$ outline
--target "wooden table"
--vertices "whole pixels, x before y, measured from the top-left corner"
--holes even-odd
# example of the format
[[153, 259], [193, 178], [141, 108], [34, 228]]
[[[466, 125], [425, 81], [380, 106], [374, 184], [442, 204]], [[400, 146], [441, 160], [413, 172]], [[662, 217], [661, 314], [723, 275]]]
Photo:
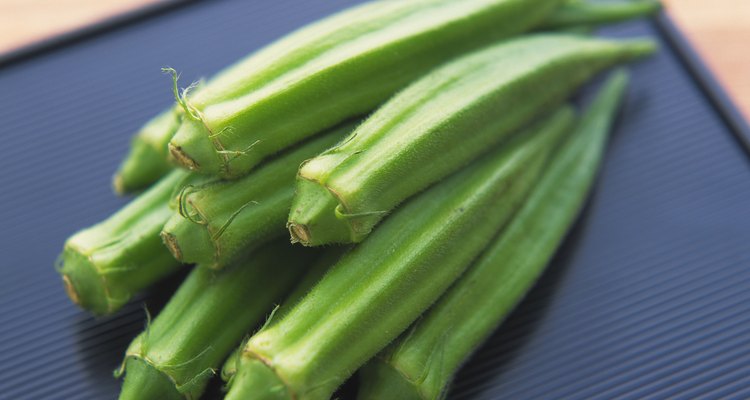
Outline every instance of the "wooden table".
[[662, 0], [670, 15], [682, 29], [745, 115], [746, 119], [750, 119], [750, 0]]
[[[750, 42], [750, 0], [662, 0], [671, 16], [676, 20], [746, 116], [750, 116]], [[55, 34], [67, 31], [98, 20], [154, 2], [159, 0], [0, 0], [0, 53], [10, 50]]]

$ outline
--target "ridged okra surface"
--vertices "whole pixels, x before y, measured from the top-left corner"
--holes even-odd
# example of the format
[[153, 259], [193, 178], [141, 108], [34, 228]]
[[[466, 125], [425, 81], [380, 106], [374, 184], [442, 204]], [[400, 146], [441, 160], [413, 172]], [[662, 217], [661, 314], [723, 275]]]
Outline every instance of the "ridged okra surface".
[[69, 297], [80, 306], [96, 314], [109, 314], [116, 311], [131, 299], [133, 295], [177, 270], [181, 266], [162, 243], [159, 232], [173, 213], [169, 206], [170, 195], [189, 177], [186, 171], [175, 170], [150, 189], [142, 194], [104, 221], [71, 236], [65, 243], [58, 270], [62, 276]]
[[297, 189], [289, 218], [291, 239], [307, 245], [358, 242], [365, 238], [382, 218], [401, 202], [471, 161], [535, 118], [558, 106], [580, 86], [603, 69], [649, 54], [654, 51], [654, 43], [648, 40], [614, 41], [564, 34], [538, 34], [507, 41], [458, 58], [415, 82], [381, 107], [340, 144], [304, 163], [300, 169]]
[[296, 173], [300, 163], [334, 145], [352, 131], [355, 125], [351, 123], [346, 123], [301, 144], [264, 163], [247, 176], [235, 181], [211, 180], [198, 185], [186, 186], [177, 197], [176, 211], [165, 225], [161, 235], [175, 257], [185, 263], [197, 263], [204, 267], [220, 269], [246, 254], [259, 245], [287, 234], [285, 225], [295, 191], [294, 185]]
[[203, 392], [207, 383], [227, 356], [254, 327], [273, 310], [275, 304], [294, 286], [295, 282], [307, 272], [307, 268], [314, 259], [315, 253], [292, 247], [287, 243], [277, 241], [256, 251], [248, 259], [220, 272], [196, 266], [161, 312], [129, 346], [120, 373], [125, 373], [125, 379], [120, 399], [198, 399]]
[[364, 367], [360, 376], [359, 400], [401, 399], [406, 400], [440, 399], [445, 397], [447, 388], [458, 368], [501, 322], [510, 312], [535, 282], [551, 259], [580, 210], [591, 187], [603, 154], [607, 137], [627, 82], [627, 75], [621, 71], [612, 76], [580, 120], [570, 138], [564, 142], [524, 204], [501, 233], [470, 268], [440, 299], [437, 303], [404, 334]]
[[272, 321], [249, 339], [243, 349], [226, 399], [328, 399], [336, 388], [360, 366], [384, 347], [418, 317], [468, 266], [517, 208], [535, 182], [549, 154], [573, 122], [572, 110], [566, 109], [567, 118], [550, 118], [535, 135], [519, 136], [512, 144], [491, 153], [457, 174], [423, 193], [398, 210], [365, 241], [343, 256], [308, 294], [285, 315]]
[[459, 54], [527, 30], [538, 24], [563, 1], [556, 0], [412, 0], [403, 2], [376, 1], [344, 11], [306, 27], [243, 62], [249, 74], [243, 77], [248, 83], [246, 93], [205, 102], [187, 97], [183, 102], [183, 121], [170, 141], [170, 152], [179, 163], [191, 169], [228, 178], [236, 178], [244, 175], [264, 158], [309, 136], [335, 125], [348, 118], [368, 112], [425, 72]]

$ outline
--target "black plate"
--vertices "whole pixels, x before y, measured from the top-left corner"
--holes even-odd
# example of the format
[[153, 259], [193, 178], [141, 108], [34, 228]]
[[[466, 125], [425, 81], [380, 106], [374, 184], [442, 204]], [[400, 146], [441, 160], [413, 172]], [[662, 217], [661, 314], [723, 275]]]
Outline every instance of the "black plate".
[[[648, 35], [658, 38], [664, 46], [658, 55], [633, 67], [633, 83], [593, 198], [552, 267], [522, 305], [461, 372], [450, 397], [458, 399], [603, 398], [693, 398], [750, 398], [750, 169], [742, 143], [748, 132], [744, 123], [667, 22], [637, 22], [607, 31], [611, 35]], [[69, 303], [52, 265], [67, 235], [104, 218], [125, 203], [110, 193], [110, 175], [126, 150], [130, 135], [141, 123], [171, 102], [170, 81], [158, 71], [165, 64], [183, 71], [184, 83], [209, 74], [286, 32], [352, 3], [346, 0], [224, 1], [184, 5], [148, 18], [118, 22], [117, 29], [102, 29], [6, 58], [0, 68], [0, 189], [2, 277], [0, 284], [0, 399], [53, 399], [114, 398], [120, 386], [111, 376], [129, 340], [143, 328], [144, 315], [138, 300], [112, 318], [95, 320]]]

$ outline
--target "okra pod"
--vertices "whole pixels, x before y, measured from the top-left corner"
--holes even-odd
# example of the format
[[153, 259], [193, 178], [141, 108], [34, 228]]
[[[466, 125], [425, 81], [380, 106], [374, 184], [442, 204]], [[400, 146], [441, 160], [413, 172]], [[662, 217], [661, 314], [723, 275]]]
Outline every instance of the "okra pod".
[[519, 136], [511, 144], [489, 154], [465, 169], [419, 195], [397, 210], [365, 241], [343, 256], [310, 292], [285, 315], [274, 319], [249, 339], [243, 348], [235, 376], [229, 388], [226, 399], [327, 399], [344, 380], [412, 323], [463, 271], [486, 245], [523, 200], [528, 190], [535, 182], [551, 150], [568, 130], [573, 118], [571, 109], [566, 110], [567, 118], [552, 118], [535, 135]]
[[461, 57], [437, 69], [412, 84], [381, 107], [340, 144], [307, 161], [299, 168], [297, 189], [288, 224], [292, 240], [307, 245], [360, 242], [383, 217], [401, 202], [464, 165], [542, 113], [559, 105], [576, 89], [596, 73], [608, 67], [651, 53], [655, 47], [651, 40], [618, 41], [597, 39], [567, 34], [538, 34], [507, 41]]
[[353, 130], [354, 124], [348, 123], [314, 138], [264, 164], [245, 177], [235, 181], [214, 180], [197, 186], [186, 186], [178, 197], [178, 211], [166, 222], [161, 235], [174, 257], [185, 263], [197, 263], [204, 267], [220, 269], [251, 249], [272, 239], [282, 237], [286, 234], [285, 224], [294, 194], [294, 181], [299, 164], [309, 158], [332, 146]]
[[[291, 35], [245, 62], [246, 79], [254, 83], [244, 95], [229, 96], [206, 103], [188, 98], [179, 100], [184, 111], [181, 124], [170, 143], [170, 152], [182, 166], [208, 174], [217, 174], [225, 178], [236, 178], [244, 175], [264, 158], [307, 137], [374, 108], [410, 82], [435, 66], [462, 53], [527, 30], [537, 25], [561, 4], [560, 0], [411, 0], [407, 1], [377, 1], [353, 8], [320, 21]], [[257, 79], [255, 75], [266, 75], [268, 68], [281, 72], [270, 79]]]
[[542, 29], [555, 29], [566, 28], [574, 26], [584, 25], [588, 26], [609, 24], [652, 15], [659, 11], [662, 8], [660, 2], [655, 0], [620, 0], [618, 1], [599, 2], [597, 1], [570, 1], [562, 6], [548, 17], [541, 26]]
[[[297, 283], [291, 293], [287, 295], [280, 305], [272, 313], [272, 318], [281, 318], [288, 313], [291, 308], [304, 298], [311, 289], [319, 282], [331, 265], [334, 265], [346, 251], [349, 247], [333, 247], [326, 250], [304, 274], [303, 278]], [[241, 351], [245, 344], [244, 342], [232, 352], [225, 362], [221, 371], [222, 380], [228, 384], [232, 380], [236, 373], [239, 363], [239, 359]]]
[[287, 243], [274, 243], [254, 252], [248, 261], [238, 262], [220, 273], [206, 268], [195, 267], [160, 313], [130, 345], [118, 374], [126, 373], [120, 399], [197, 399], [202, 395], [208, 381], [233, 348], [237, 346], [245, 335], [259, 322], [306, 271], [305, 265], [311, 257], [310, 253], [292, 247]]
[[[320, 36], [309, 35], [302, 31], [296, 37], [292, 37], [244, 58], [221, 71], [205, 83], [201, 82], [180, 94], [175, 92], [176, 97], [189, 98], [190, 105], [203, 107], [214, 102], [246, 94], [261, 82], [269, 81], [277, 77], [286, 70], [279, 65], [291, 67], [296, 63], [304, 63], [311, 53], [329, 48], [329, 44], [319, 42]], [[183, 110], [179, 102], [171, 108], [163, 112], [144, 125], [132, 140], [130, 152], [123, 161], [113, 180], [115, 191], [121, 194], [140, 190], [149, 186], [170, 170], [168, 143], [181, 123]], [[288, 41], [297, 42], [298, 47], [295, 52], [284, 51], [293, 45]], [[176, 84], [176, 74], [174, 78]]]
[[162, 243], [159, 234], [163, 226], [173, 213], [168, 204], [174, 189], [187, 179], [188, 172], [175, 170], [154, 186], [133, 200], [123, 208], [104, 221], [75, 234], [66, 241], [58, 269], [62, 276], [68, 296], [78, 305], [96, 314], [112, 314], [131, 299], [134, 294], [156, 282], [178, 269], [180, 265]]
[[[233, 64], [205, 83], [190, 91], [189, 102], [195, 108], [205, 108], [214, 102], [247, 94], [264, 83], [271, 81], [342, 43], [372, 32], [369, 21], [373, 19], [399, 18], [416, 5], [394, 2], [387, 4], [376, 4], [364, 6], [358, 12], [350, 11], [331, 18], [329, 22], [312, 25]], [[171, 169], [167, 159], [169, 142], [180, 124], [182, 110], [178, 105], [164, 112], [145, 125], [132, 141], [131, 149], [115, 175], [113, 182], [116, 191], [121, 194], [145, 189]], [[541, 29], [552, 29], [583, 25], [590, 26], [621, 21], [653, 14], [659, 9], [658, 1], [642, 0], [633, 2], [600, 3], [570, 2], [554, 10], [541, 25]], [[546, 3], [542, 6], [547, 9]]]
[[168, 160], [167, 146], [169, 141], [179, 125], [179, 115], [174, 108], [163, 112], [145, 124], [137, 134], [132, 139], [129, 153], [122, 162], [113, 178], [113, 187], [116, 193], [125, 194], [140, 191], [147, 188], [171, 170], [172, 166]]
[[627, 82], [627, 74], [621, 71], [613, 75], [582, 118], [574, 132], [554, 157], [524, 204], [502, 232], [468, 271], [405, 333], [365, 366], [360, 373], [361, 384], [358, 398], [362, 400], [399, 399], [410, 400], [442, 399], [453, 376], [460, 366], [481, 343], [491, 334], [531, 287], [546, 266], [579, 212], [595, 177], [616, 110]]

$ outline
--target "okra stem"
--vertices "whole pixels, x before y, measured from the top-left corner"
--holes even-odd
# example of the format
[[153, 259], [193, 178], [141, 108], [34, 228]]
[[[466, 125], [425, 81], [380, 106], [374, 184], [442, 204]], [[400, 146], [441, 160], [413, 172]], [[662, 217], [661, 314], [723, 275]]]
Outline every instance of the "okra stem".
[[354, 128], [354, 123], [348, 123], [311, 139], [265, 163], [250, 174], [236, 181], [215, 180], [196, 186], [186, 186], [178, 198], [178, 211], [166, 223], [161, 234], [175, 258], [185, 263], [197, 263], [204, 267], [219, 269], [261, 244], [286, 235], [285, 224], [294, 194], [294, 181], [299, 164], [335, 144]]
[[70, 237], [65, 244], [59, 269], [69, 296], [76, 304], [96, 314], [106, 314], [113, 313], [130, 300], [133, 295], [177, 270], [181, 266], [163, 245], [159, 236], [160, 231], [173, 212], [168, 205], [170, 195], [187, 177], [187, 172], [175, 170], [150, 189], [142, 194], [103, 222], [81, 231]]
[[248, 261], [239, 262], [221, 273], [196, 266], [163, 310], [130, 345], [119, 373], [126, 373], [120, 399], [196, 399], [201, 396], [208, 381], [232, 349], [238, 345], [244, 335], [270, 311], [283, 294], [291, 289], [299, 276], [306, 272], [305, 266], [313, 254], [292, 247], [286, 243], [275, 243], [256, 251]]
[[453, 376], [460, 366], [470, 355], [497, 327], [535, 282], [550, 260], [579, 212], [594, 180], [612, 122], [627, 82], [627, 74], [620, 70], [610, 78], [584, 115], [571, 136], [560, 148], [526, 201], [507, 226], [468, 271], [405, 333], [362, 369], [359, 399], [370, 400], [396, 398], [406, 400], [442, 399]]
[[[263, 159], [307, 137], [374, 108], [410, 82], [436, 66], [462, 53], [530, 29], [538, 24], [561, 4], [561, 0], [411, 0], [407, 1], [375, 1], [329, 17], [293, 34], [244, 62], [247, 74], [241, 78], [252, 82], [242, 96], [217, 96], [209, 102], [187, 100], [185, 117], [170, 143], [170, 151], [184, 167], [232, 179], [243, 176]], [[266, 75], [269, 69], [281, 72], [269, 79], [257, 79], [255, 74]]]
[[236, 375], [229, 388], [227, 399], [328, 399], [336, 388], [360, 366], [411, 324], [465, 269], [517, 208], [536, 179], [552, 149], [572, 124], [572, 111], [567, 109], [567, 118], [551, 118], [536, 134], [516, 137], [511, 144], [489, 154], [470, 166], [421, 194], [393, 213], [369, 238], [342, 257], [310, 292], [285, 315], [272, 321], [249, 339], [242, 351]]
[[305, 162], [300, 168], [297, 189], [289, 218], [290, 233], [293, 241], [312, 246], [336, 242], [343, 243], [358, 242], [365, 238], [379, 221], [401, 202], [469, 162], [541, 114], [560, 105], [571, 93], [595, 74], [605, 68], [652, 53], [655, 45], [650, 40], [616, 41], [561, 34], [538, 34], [507, 41], [458, 58], [415, 82], [381, 107], [340, 144]]

